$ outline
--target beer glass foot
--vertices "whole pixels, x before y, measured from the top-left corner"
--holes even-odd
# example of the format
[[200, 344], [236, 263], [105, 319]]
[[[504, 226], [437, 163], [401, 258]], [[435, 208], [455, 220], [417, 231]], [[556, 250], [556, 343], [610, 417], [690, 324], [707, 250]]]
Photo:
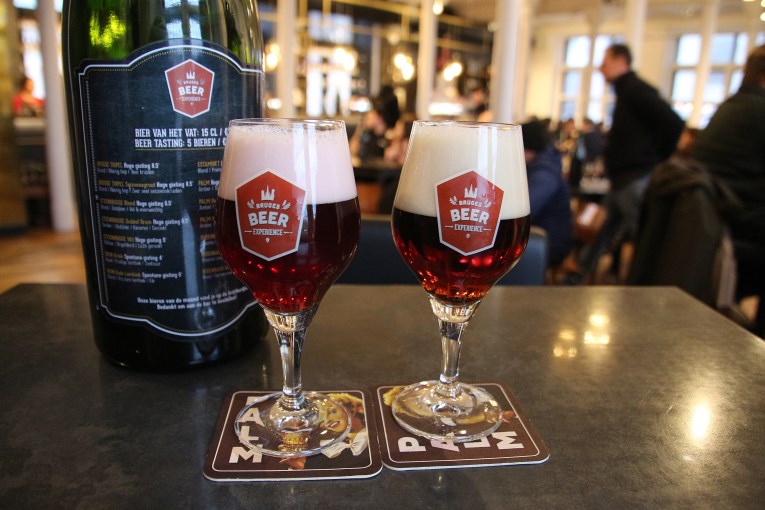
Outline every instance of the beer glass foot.
[[501, 423], [502, 411], [494, 397], [482, 388], [462, 383], [446, 385], [439, 381], [425, 381], [405, 387], [398, 395], [392, 404], [392, 412], [395, 419], [405, 430], [428, 439], [458, 443], [477, 440], [497, 430]]
[[283, 392], [276, 392], [256, 399], [241, 410], [235, 422], [235, 432], [240, 442], [249, 448], [265, 455], [280, 457], [305, 457], [315, 455], [345, 439], [351, 429], [351, 418], [344, 406], [327, 396], [313, 392], [303, 393], [305, 400], [298, 411], [282, 404]]

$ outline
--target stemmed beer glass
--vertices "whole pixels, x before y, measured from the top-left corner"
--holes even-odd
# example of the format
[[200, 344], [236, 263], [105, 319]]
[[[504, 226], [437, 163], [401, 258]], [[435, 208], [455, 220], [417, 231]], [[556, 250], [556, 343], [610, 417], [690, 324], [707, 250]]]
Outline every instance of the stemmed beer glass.
[[515, 125], [446, 121], [415, 121], [394, 203], [392, 218], [393, 237], [403, 259], [413, 270], [427, 294], [440, 327], [443, 359], [440, 379], [412, 384], [401, 391], [392, 404], [392, 411], [397, 423], [410, 432], [435, 440], [461, 442], [474, 440], [496, 430], [501, 422], [501, 410], [495, 398], [482, 388], [458, 382], [459, 360], [463, 332], [482, 299], [496, 282], [515, 265], [525, 248], [528, 239], [530, 210], [521, 129]]
[[262, 308], [276, 335], [280, 351], [283, 375], [283, 390], [253, 401], [239, 413], [235, 428], [241, 442], [267, 455], [287, 457], [312, 455], [344, 439], [350, 429], [351, 419], [343, 406], [326, 396], [302, 390], [300, 363], [305, 333], [325, 293], [350, 262], [359, 241], [360, 213], [345, 127], [343, 121], [270, 119], [239, 119], [230, 122], [217, 201], [216, 236], [221, 255], [236, 276], [246, 285]]

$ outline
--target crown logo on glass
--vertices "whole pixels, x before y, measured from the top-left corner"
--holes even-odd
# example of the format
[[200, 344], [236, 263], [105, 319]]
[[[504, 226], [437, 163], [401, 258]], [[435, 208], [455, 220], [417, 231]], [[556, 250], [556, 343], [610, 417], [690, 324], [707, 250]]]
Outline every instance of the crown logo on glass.
[[261, 190], [261, 200], [264, 201], [274, 201], [275, 195], [275, 189], [270, 189], [267, 185], [265, 190]]
[[478, 194], [478, 189], [473, 187], [472, 183], [469, 188], [465, 188], [464, 191], [464, 197], [467, 198], [471, 198], [476, 199]]

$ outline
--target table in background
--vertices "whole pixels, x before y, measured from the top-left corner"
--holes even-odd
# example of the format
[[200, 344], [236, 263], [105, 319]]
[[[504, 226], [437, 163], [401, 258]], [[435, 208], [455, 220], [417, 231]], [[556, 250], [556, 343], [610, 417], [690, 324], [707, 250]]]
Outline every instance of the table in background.
[[[765, 494], [765, 343], [676, 289], [608, 287], [553, 288], [497, 287], [488, 295], [468, 329], [461, 367], [465, 381], [502, 381], [510, 386], [549, 448], [552, 457], [541, 465], [399, 472], [387, 469], [367, 480], [262, 483], [215, 483], [202, 477], [202, 464], [224, 396], [232, 390], [278, 388], [282, 381], [276, 346], [271, 336], [246, 357], [226, 364], [185, 373], [153, 374], [130, 372], [103, 361], [93, 342], [84, 287], [73, 285], [21, 285], [1, 295], [0, 370], [0, 508], [474, 508], [762, 508]], [[417, 286], [336, 286], [330, 290], [307, 336], [303, 382], [308, 389], [369, 388], [380, 384], [412, 382], [437, 375], [440, 356], [436, 325], [423, 292]]]
[[374, 159], [354, 162], [354, 173], [361, 212], [367, 214], [389, 214], [391, 210], [401, 171], [401, 167], [381, 159]]

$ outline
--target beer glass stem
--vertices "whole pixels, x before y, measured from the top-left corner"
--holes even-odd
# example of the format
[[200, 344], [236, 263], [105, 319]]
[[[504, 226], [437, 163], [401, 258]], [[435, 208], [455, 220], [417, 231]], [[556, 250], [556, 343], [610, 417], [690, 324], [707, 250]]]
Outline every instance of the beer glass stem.
[[466, 323], [453, 323], [439, 320], [439, 325], [441, 330], [442, 352], [442, 367], [439, 379], [440, 383], [438, 392], [454, 398], [459, 394], [459, 387], [457, 384], [459, 373], [459, 360], [462, 343], [461, 339]]
[[461, 391], [458, 384], [460, 351], [462, 346], [462, 335], [469, 321], [481, 301], [464, 305], [450, 305], [442, 302], [431, 296], [430, 300], [432, 309], [438, 320], [441, 334], [442, 348], [442, 365], [438, 388], [438, 392], [450, 398], [456, 398]]
[[265, 315], [275, 332], [279, 347], [282, 367], [283, 381], [282, 395], [279, 400], [279, 404], [283, 409], [291, 411], [300, 411], [305, 406], [305, 398], [302, 391], [301, 370], [301, 357], [303, 344], [307, 328], [315, 313], [315, 307], [295, 314], [280, 314], [265, 310]]

